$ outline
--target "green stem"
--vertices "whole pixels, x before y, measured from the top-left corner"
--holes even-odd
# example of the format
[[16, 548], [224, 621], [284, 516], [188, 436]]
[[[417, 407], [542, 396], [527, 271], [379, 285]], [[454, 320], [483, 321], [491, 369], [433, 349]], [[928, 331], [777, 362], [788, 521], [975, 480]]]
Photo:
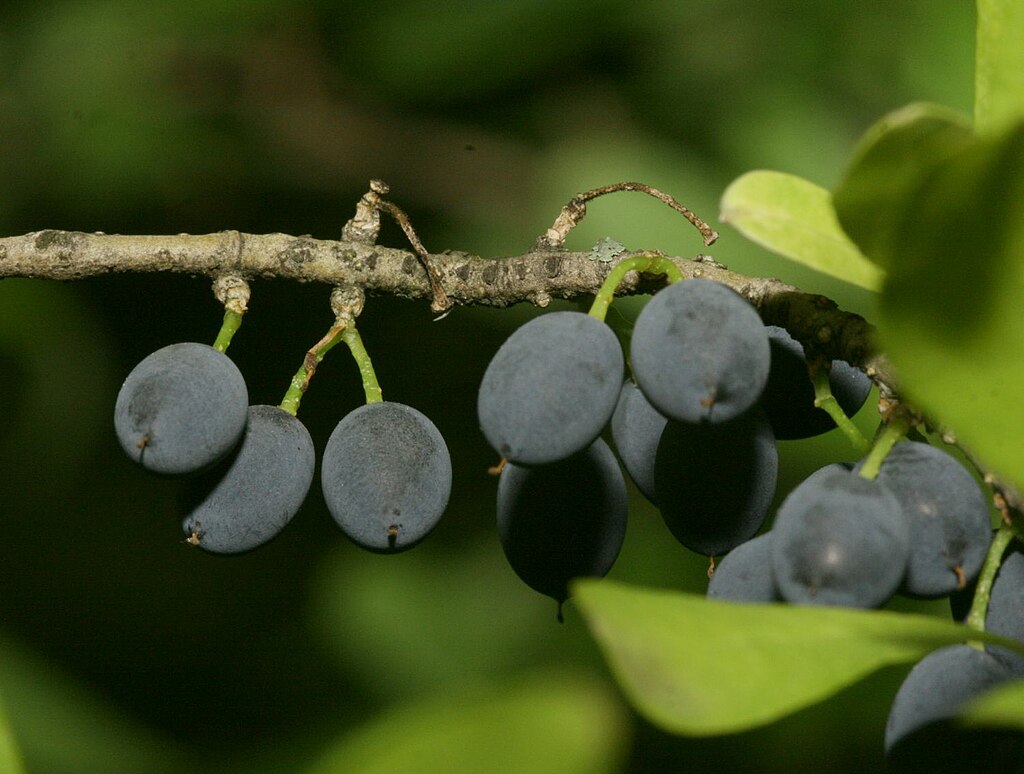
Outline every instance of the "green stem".
[[860, 475], [867, 480], [873, 480], [877, 477], [879, 469], [885, 457], [898, 440], [903, 437], [909, 428], [909, 423], [901, 417], [897, 417], [885, 426], [875, 441], [860, 470]]
[[227, 350], [234, 335], [240, 327], [243, 315], [236, 311], [226, 310], [223, 320], [221, 328], [213, 345], [213, 348], [223, 353]]
[[345, 329], [342, 333], [342, 339], [349, 348], [358, 366], [361, 375], [366, 398], [366, 404], [370, 404], [383, 401], [382, 392], [376, 377], [370, 357], [355, 326], [354, 321], [349, 320]]
[[324, 337], [307, 352], [302, 365], [293, 377], [287, 391], [279, 407], [292, 415], [296, 415], [302, 398], [307, 389], [317, 367], [329, 350], [342, 340], [343, 333], [348, 323], [342, 322], [336, 322]]
[[666, 275], [670, 283], [678, 282], [684, 279], [681, 271], [672, 261], [662, 256], [646, 255], [639, 255], [625, 259], [617, 264], [608, 275], [596, 295], [590, 310], [588, 314], [604, 322], [608, 309], [614, 297], [615, 290], [629, 271], [635, 270], [642, 273]]
[[861, 456], [869, 452], [870, 444], [854, 423], [846, 414], [838, 403], [831, 391], [829, 373], [829, 368], [811, 365], [810, 372], [815, 394], [815, 406], [827, 412], [837, 426], [845, 435]]
[[1003, 555], [1014, 535], [1013, 529], [1008, 525], [1003, 523], [995, 534], [978, 578], [972, 604], [966, 620], [967, 626], [978, 631], [985, 631], [985, 621], [993, 583], [1000, 566]]

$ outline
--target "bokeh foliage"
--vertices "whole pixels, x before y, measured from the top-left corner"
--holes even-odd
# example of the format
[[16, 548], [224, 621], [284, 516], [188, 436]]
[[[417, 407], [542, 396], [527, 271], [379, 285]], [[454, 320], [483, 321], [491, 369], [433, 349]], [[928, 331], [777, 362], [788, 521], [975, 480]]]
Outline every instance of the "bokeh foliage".
[[[456, 482], [450, 510], [434, 535], [411, 554], [384, 558], [361, 553], [333, 528], [317, 490], [282, 537], [250, 556], [219, 560], [182, 545], [175, 509], [183, 484], [146, 477], [122, 457], [109, 421], [119, 381], [140, 358], [172, 340], [212, 341], [220, 315], [205, 280], [176, 277], [110, 277], [72, 284], [0, 281], [0, 465], [5, 529], [0, 558], [0, 696], [28, 771], [299, 770], [388, 739], [412, 771], [430, 748], [430, 712], [453, 718], [452, 695], [491, 707], [461, 738], [457, 721], [436, 726], [448, 743], [485, 762], [503, 728], [546, 761], [566, 756], [566, 735], [531, 735], [530, 701], [562, 720], [586, 706], [606, 728], [592, 771], [658, 772], [709, 759], [724, 771], [877, 770], [885, 715], [902, 671], [889, 669], [830, 701], [759, 731], [700, 741], [666, 736], [629, 714], [572, 606], [565, 627], [555, 624], [553, 605], [521, 584], [504, 562], [494, 531], [492, 457], [475, 424], [475, 390], [490, 352], [530, 311], [461, 310], [433, 324], [425, 305], [371, 298], [360, 325], [388, 398], [408, 402], [433, 418], [451, 446]], [[491, 256], [525, 251], [573, 193], [618, 180], [640, 180], [672, 193], [710, 220], [726, 184], [751, 168], [779, 169], [834, 187], [858, 136], [881, 114], [913, 100], [934, 100], [969, 115], [973, 102], [973, 3], [811, 1], [753, 4], [738, 0], [486, 3], [354, 2], [47, 0], [0, 6], [0, 232], [12, 235], [46, 227], [133, 233], [200, 233], [224, 228], [335, 237], [372, 176], [385, 179], [431, 249], [456, 248]], [[250, 313], [231, 351], [248, 379], [252, 402], [278, 402], [303, 354], [331, 323], [326, 289], [257, 281]], [[581, 250], [604, 236], [685, 256], [702, 250], [691, 228], [665, 207], [634, 193], [596, 202], [569, 244]], [[640, 584], [697, 591], [705, 587], [704, 563], [674, 543], [653, 509], [635, 497], [625, 549], [611, 576]], [[734, 270], [780, 277], [874, 317], [872, 294], [772, 256], [726, 228], [712, 253]], [[355, 369], [340, 351], [325, 361], [300, 412], [320, 450], [337, 420], [361, 400]], [[850, 457], [842, 437], [782, 446], [781, 493], [824, 460]], [[388, 225], [381, 241], [403, 245], [401, 232]], [[626, 302], [616, 320], [627, 326], [637, 302]]]

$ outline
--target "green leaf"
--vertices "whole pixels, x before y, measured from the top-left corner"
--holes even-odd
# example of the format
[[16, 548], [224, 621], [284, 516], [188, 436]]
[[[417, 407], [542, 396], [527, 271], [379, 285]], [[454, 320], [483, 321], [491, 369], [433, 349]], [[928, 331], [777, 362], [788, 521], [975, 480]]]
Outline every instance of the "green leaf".
[[954, 111], [935, 105], [919, 103], [906, 106], [883, 117], [864, 134], [857, 147], [843, 179], [834, 193], [835, 208], [842, 227], [863, 253], [878, 265], [888, 270], [899, 251], [893, 243], [894, 233], [903, 212], [905, 199], [915, 189], [926, 172], [942, 161], [951, 157], [973, 142], [974, 136], [968, 120]]
[[340, 741], [313, 766], [311, 772], [358, 772], [368, 774], [413, 771], [423, 774], [458, 772], [487, 772], [491, 774], [598, 774], [620, 770], [627, 747], [628, 719], [608, 687], [589, 679], [550, 673], [475, 693], [446, 692], [416, 703], [393, 708]]
[[0, 704], [0, 774], [22, 774], [24, 768], [16, 740], [7, 718], [7, 714], [1, 702]]
[[975, 88], [975, 124], [978, 132], [986, 134], [997, 133], [1024, 118], [1024, 27], [1024, 4], [1017, 0], [977, 0], [978, 15], [976, 49]]
[[869, 290], [878, 290], [884, 273], [863, 255], [840, 227], [829, 191], [797, 176], [771, 171], [762, 170], [747, 173], [731, 183], [724, 193], [720, 205], [720, 219], [734, 226], [749, 239], [776, 253], [829, 275]]
[[960, 719], [967, 725], [1000, 728], [1014, 728], [1024, 731], [1024, 680], [1015, 680], [986, 693], [971, 702], [960, 714]]
[[827, 697], [885, 666], [916, 661], [935, 648], [963, 641], [970, 630], [971, 639], [1000, 640], [933, 617], [889, 612], [781, 605], [745, 605], [717, 601], [686, 593], [632, 587], [608, 581], [580, 580], [575, 584], [575, 598], [628, 700], [649, 720], [669, 732], [692, 735], [708, 735], [735, 732], [766, 724]]
[[893, 263], [882, 297], [879, 333], [882, 347], [894, 364], [904, 396], [949, 427], [993, 469], [1018, 485], [1024, 485], [1024, 411], [1020, 411], [1024, 385], [1024, 202], [1024, 124], [1003, 137], [981, 141], [934, 170], [905, 202], [903, 217], [894, 235], [900, 259]]
[[[157, 774], [200, 771], [198, 761], [185, 752], [184, 741], [169, 739], [129, 716], [106, 700], [4, 634], [0, 632], [0, 684], [11, 732], [29, 771], [111, 774], [142, 772]], [[8, 772], [3, 767], [3, 756], [0, 752], [0, 772]]]

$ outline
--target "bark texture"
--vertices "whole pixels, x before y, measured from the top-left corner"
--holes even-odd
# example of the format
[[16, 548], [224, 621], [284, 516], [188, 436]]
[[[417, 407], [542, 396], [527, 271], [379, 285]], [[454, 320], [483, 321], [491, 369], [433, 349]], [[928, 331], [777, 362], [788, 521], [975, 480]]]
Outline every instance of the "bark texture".
[[[0, 239], [0, 276], [74, 280], [111, 273], [177, 272], [210, 277], [276, 278], [362, 288], [368, 295], [391, 295], [411, 299], [431, 299], [431, 291], [425, 269], [414, 252], [355, 241], [337, 241], [282, 234], [251, 234], [229, 231], [203, 235], [127, 235], [46, 230]], [[522, 302], [546, 306], [552, 298], [574, 299], [594, 294], [614, 265], [636, 253], [625, 253], [610, 262], [595, 260], [591, 253], [538, 248], [520, 255], [488, 259], [453, 249], [428, 256], [448, 296], [455, 304], [503, 307]], [[888, 364], [872, 347], [872, 329], [862, 317], [842, 311], [826, 297], [808, 294], [775, 279], [750, 277], [730, 271], [706, 255], [691, 259], [671, 257], [686, 278], [709, 278], [725, 283], [747, 297], [767, 324], [783, 325], [812, 352], [828, 358], [839, 357], [865, 369], [877, 382], [892, 388]], [[620, 286], [617, 294], [651, 293], [663, 285], [663, 279], [630, 272]]]

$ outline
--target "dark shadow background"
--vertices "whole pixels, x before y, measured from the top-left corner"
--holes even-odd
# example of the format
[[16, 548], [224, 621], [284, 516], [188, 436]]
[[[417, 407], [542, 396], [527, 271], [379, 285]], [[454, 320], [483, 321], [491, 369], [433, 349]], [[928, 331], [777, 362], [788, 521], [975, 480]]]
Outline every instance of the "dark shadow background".
[[[886, 110], [924, 98], [971, 112], [974, 10], [971, 3], [795, 0], [766, 4], [721, 0], [455, 2], [296, 2], [298, 1], [6, 2], [0, 10], [0, 234], [14, 235], [45, 228], [128, 233], [284, 232], [336, 239], [371, 177], [386, 180], [428, 247], [500, 256], [525, 251], [575, 192], [620, 180], [641, 180], [673, 194], [711, 221], [724, 186], [751, 168], [778, 168], [832, 186], [859, 134]], [[391, 708], [473, 684], [516, 680], [542, 667], [583, 673], [612, 686], [595, 647], [570, 604], [566, 626], [555, 625], [553, 604], [521, 584], [504, 562], [493, 524], [492, 456], [475, 423], [475, 390], [491, 352], [532, 311], [460, 309], [434, 324], [425, 303], [370, 298], [360, 324], [387, 397], [414, 405], [433, 419], [449, 442], [456, 476], [451, 506], [436, 532], [412, 553], [389, 558], [364, 554], [336, 531], [315, 483], [304, 508], [280, 538], [250, 555], [224, 560], [183, 545], [176, 506], [182, 484], [146, 476], [120, 454], [110, 420], [119, 382], [144, 355], [175, 340], [213, 341], [221, 314], [205, 278], [130, 275], [65, 284], [19, 280], [0, 281], [0, 514], [0, 692], [31, 771], [298, 770], [336, 739]], [[603, 771], [870, 771], [879, 768], [885, 714], [903, 672], [891, 669], [831, 700], [763, 730], [705, 741], [673, 738], [632, 717], [632, 741]], [[328, 288], [255, 280], [250, 313], [231, 348], [255, 403], [278, 403], [306, 351], [329, 327]], [[569, 245], [583, 250], [601, 236], [679, 256], [702, 248], [690, 226], [651, 198], [622, 194], [596, 203]], [[676, 545], [652, 508], [634, 497], [627, 544], [612, 577], [657, 586], [702, 590], [705, 562]], [[763, 252], [726, 227], [714, 255], [735, 270], [780, 277], [871, 316], [872, 298]], [[338, 420], [363, 399], [355, 367], [341, 348], [325, 360], [299, 413], [320, 450]], [[851, 454], [840, 437], [783, 447], [783, 492], [814, 467]], [[402, 232], [388, 224], [380, 242], [404, 247]]]

